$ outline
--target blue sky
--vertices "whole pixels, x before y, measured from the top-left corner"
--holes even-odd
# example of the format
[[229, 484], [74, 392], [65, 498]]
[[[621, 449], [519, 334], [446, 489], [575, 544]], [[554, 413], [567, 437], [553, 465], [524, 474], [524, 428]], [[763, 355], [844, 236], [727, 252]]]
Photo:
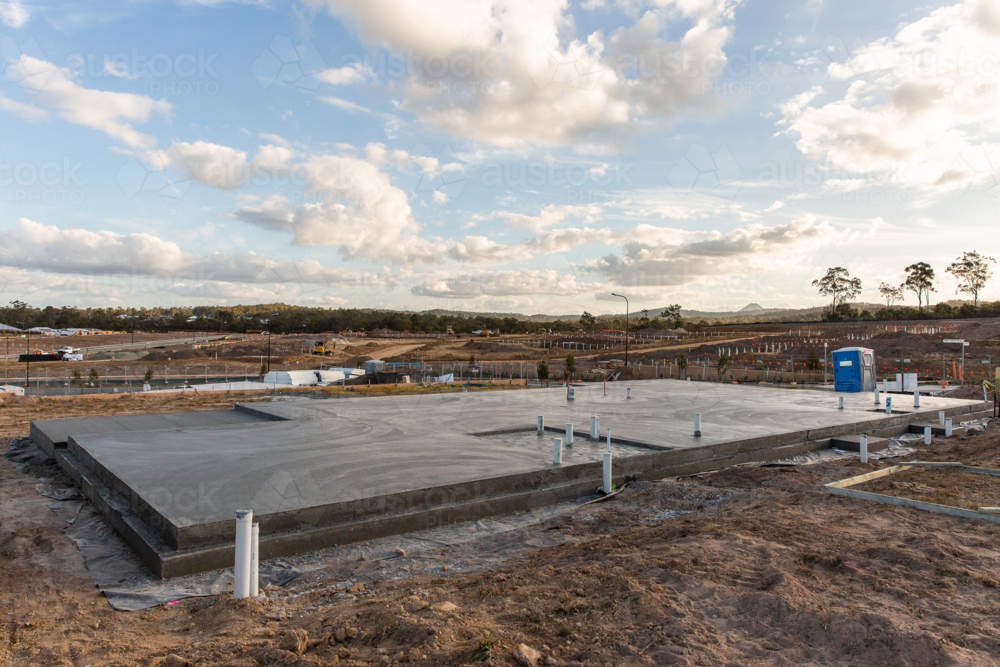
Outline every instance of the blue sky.
[[[680, 303], [689, 308], [727, 311], [755, 301], [766, 307], [801, 307], [824, 302], [809, 284], [830, 266], [845, 266], [864, 282], [863, 300], [877, 301], [880, 282], [899, 284], [908, 263], [929, 261], [939, 274], [935, 301], [953, 297], [956, 283], [943, 269], [966, 250], [997, 256], [1000, 7], [997, 2], [877, 3], [587, 0], [583, 3], [473, 0], [271, 3], [34, 3], [0, 0], [0, 298], [41, 305], [160, 306], [282, 301], [307, 305], [561, 313], [617, 311], [611, 292], [626, 293], [635, 308]], [[983, 297], [1000, 296], [992, 282]]]

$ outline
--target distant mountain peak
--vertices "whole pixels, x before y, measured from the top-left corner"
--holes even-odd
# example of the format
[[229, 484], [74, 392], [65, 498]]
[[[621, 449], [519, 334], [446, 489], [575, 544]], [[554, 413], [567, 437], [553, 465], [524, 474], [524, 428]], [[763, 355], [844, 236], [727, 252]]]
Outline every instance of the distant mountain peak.
[[745, 313], [764, 310], [762, 306], [757, 303], [750, 303], [738, 311], [740, 313]]

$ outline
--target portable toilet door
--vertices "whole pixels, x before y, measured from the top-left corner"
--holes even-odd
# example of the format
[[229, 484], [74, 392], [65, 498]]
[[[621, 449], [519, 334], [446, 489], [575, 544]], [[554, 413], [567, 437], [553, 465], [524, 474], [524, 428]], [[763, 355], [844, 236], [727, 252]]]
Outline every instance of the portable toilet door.
[[856, 393], [875, 390], [874, 350], [866, 348], [852, 347], [833, 351], [834, 379], [834, 388], [836, 392]]

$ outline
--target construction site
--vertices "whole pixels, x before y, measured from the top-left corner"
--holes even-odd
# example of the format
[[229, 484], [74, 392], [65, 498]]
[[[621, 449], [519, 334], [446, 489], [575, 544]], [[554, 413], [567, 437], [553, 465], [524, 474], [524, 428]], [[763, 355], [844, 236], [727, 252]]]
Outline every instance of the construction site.
[[[956, 321], [922, 325], [826, 325], [702, 331], [466, 336], [397, 333], [264, 336], [203, 335], [174, 339], [152, 334], [82, 346], [84, 359], [30, 364], [5, 359], [0, 430], [6, 449], [0, 472], [0, 563], [5, 631], [0, 638], [0, 661], [14, 665], [492, 664], [496, 665], [995, 664], [1000, 473], [994, 361], [1000, 348], [1000, 324]], [[93, 388], [74, 385], [72, 370], [105, 367]], [[856, 355], [864, 372], [848, 384], [845, 355]], [[317, 380], [287, 385], [298, 371]]]

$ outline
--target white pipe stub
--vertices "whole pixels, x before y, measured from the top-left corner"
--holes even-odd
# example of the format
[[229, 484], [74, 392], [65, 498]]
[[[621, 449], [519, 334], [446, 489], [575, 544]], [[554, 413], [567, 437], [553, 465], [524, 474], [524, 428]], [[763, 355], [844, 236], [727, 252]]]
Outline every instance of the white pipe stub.
[[943, 410], [939, 410], [938, 413], [938, 421], [939, 425], [944, 426], [945, 424], [945, 411]]
[[952, 418], [947, 418], [945, 421], [945, 437], [951, 437], [952, 433], [952, 425], [953, 423]]
[[702, 435], [701, 428], [701, 417], [700, 413], [694, 413], [694, 436], [699, 437]]
[[867, 463], [868, 459], [868, 450], [867, 452], [868, 439], [866, 434], [861, 434], [859, 438], [859, 445], [860, 463]]
[[844, 398], [842, 397], [838, 397], [839, 403], [838, 409], [843, 410], [844, 408]]
[[599, 440], [599, 420], [597, 416], [590, 416], [590, 438], [593, 442]]
[[553, 465], [560, 465], [562, 462], [562, 450], [563, 442], [561, 438], [555, 438], [553, 444]]
[[251, 597], [257, 597], [259, 593], [259, 523], [253, 523], [251, 533], [251, 560], [249, 593]]
[[543, 415], [537, 415], [537, 431], [538, 435], [542, 435], [544, 430], [544, 419]]
[[932, 427], [928, 425], [924, 427], [924, 445], [930, 445], [932, 440]]
[[250, 593], [250, 584], [252, 549], [252, 527], [253, 513], [251, 509], [236, 511], [236, 530], [234, 576], [234, 599], [247, 598]]
[[565, 426], [565, 443], [568, 447], [573, 445], [573, 424], [568, 422]]

